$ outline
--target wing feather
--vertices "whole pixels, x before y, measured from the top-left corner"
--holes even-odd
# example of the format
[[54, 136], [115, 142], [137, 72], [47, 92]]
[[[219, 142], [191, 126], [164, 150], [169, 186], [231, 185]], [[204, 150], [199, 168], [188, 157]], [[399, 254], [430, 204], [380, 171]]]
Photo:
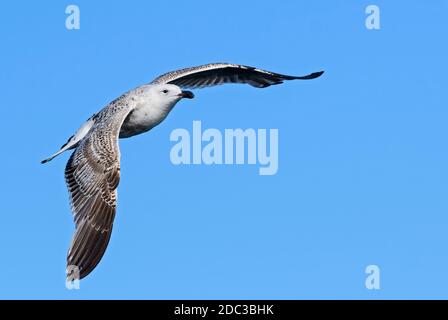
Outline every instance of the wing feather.
[[[100, 261], [106, 249], [110, 239], [113, 227], [113, 223], [116, 212], [117, 189], [120, 178], [120, 153], [118, 143], [119, 132], [123, 122], [130, 111], [130, 106], [119, 100], [112, 103], [98, 114], [95, 124], [87, 135], [79, 144], [71, 156], [66, 166], [65, 176], [70, 198], [76, 229], [67, 257], [67, 266], [76, 266], [79, 270], [81, 279], [88, 275]], [[74, 271], [73, 267], [67, 270]]]
[[183, 88], [201, 88], [219, 85], [226, 83], [245, 83], [255, 87], [262, 88], [282, 83], [286, 80], [293, 80], [297, 79], [302, 80], [314, 79], [322, 75], [323, 71], [312, 73], [305, 76], [293, 76], [285, 75], [243, 65], [224, 63], [213, 63], [190, 68], [169, 72], [153, 80], [152, 84], [161, 84], [166, 83], [178, 85]]

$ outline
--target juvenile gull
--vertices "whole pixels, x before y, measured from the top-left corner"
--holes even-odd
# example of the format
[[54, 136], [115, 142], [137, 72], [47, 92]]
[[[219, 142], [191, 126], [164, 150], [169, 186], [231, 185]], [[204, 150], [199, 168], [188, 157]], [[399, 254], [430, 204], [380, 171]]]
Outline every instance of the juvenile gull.
[[304, 76], [290, 76], [242, 65], [223, 63], [214, 63], [175, 71], [167, 73], [146, 84], [124, 94], [109, 104], [86, 121], [58, 152], [41, 162], [46, 163], [65, 151], [75, 149], [69, 159], [65, 169], [65, 177], [76, 228], [67, 256], [67, 267], [76, 266], [79, 270], [79, 275], [81, 279], [88, 275], [98, 264], [104, 253], [110, 239], [116, 210], [117, 188], [120, 178], [120, 152], [118, 144], [118, 138], [126, 138], [146, 132], [162, 122], [175, 105], [183, 98], [193, 99], [193, 92], [181, 90], [209, 87], [227, 83], [246, 83], [254, 87], [261, 88], [282, 83], [286, 80], [307, 80], [319, 77], [324, 71], [317, 72]]

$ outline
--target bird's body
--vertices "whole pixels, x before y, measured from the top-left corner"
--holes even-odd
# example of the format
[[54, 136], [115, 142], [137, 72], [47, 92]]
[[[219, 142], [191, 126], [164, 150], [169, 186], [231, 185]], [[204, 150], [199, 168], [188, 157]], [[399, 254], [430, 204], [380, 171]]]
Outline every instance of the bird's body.
[[66, 166], [65, 173], [76, 229], [67, 257], [67, 265], [71, 271], [78, 269], [82, 278], [89, 274], [96, 266], [104, 254], [111, 235], [116, 209], [117, 189], [120, 177], [120, 153], [118, 143], [118, 138], [126, 138], [146, 132], [161, 123], [181, 98], [193, 98], [191, 91], [182, 91], [181, 88], [200, 88], [227, 83], [246, 83], [259, 88], [281, 83], [285, 80], [301, 79], [305, 80], [319, 77], [323, 72], [314, 73], [303, 77], [288, 76], [241, 65], [218, 63], [179, 70], [162, 75], [149, 84], [143, 85], [124, 94], [109, 104], [86, 121], [58, 152], [42, 162], [47, 162], [67, 150], [75, 149]]
[[[146, 85], [136, 89], [125, 95], [125, 98], [132, 109], [126, 118], [120, 130], [120, 138], [126, 138], [143, 133], [148, 131], [163, 121], [179, 100], [184, 97], [181, 90], [172, 85], [172, 92], [175, 94], [179, 95], [179, 99], [176, 99], [165, 101], [156, 94], [157, 91], [161, 91], [161, 85]], [[162, 86], [166, 87], [167, 85]]]

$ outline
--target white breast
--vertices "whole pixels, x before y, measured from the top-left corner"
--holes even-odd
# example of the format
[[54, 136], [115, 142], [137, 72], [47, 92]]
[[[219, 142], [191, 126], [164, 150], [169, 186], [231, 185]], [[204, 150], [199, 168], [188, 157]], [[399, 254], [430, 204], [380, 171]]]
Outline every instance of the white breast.
[[121, 129], [120, 134], [120, 138], [125, 138], [129, 137], [146, 132], [154, 127], [164, 120], [174, 105], [162, 105], [156, 101], [138, 101], [136, 106], [134, 110], [130, 113], [124, 122]]

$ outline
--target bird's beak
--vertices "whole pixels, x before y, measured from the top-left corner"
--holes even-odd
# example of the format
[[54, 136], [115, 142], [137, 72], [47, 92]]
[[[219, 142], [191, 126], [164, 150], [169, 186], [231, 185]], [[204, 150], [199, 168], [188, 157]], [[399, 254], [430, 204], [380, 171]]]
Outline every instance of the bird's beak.
[[181, 94], [179, 94], [180, 97], [185, 98], [192, 99], [194, 98], [194, 94], [190, 91], [182, 91]]

